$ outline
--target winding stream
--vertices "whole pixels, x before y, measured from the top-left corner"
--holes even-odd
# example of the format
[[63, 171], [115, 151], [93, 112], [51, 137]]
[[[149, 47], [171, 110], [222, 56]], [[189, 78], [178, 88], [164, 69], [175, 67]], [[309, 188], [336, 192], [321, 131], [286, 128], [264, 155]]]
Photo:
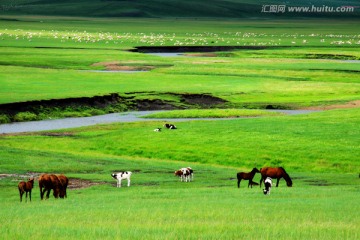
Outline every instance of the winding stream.
[[[235, 118], [187, 118], [171, 119], [165, 118], [163, 119], [143, 118], [140, 117], [162, 111], [137, 111], [135, 112], [115, 113], [103, 115], [89, 117], [71, 118], [48, 120], [37, 121], [23, 122], [18, 122], [6, 124], [0, 124], [0, 134], [20, 133], [29, 132], [33, 132], [53, 130], [62, 129], [73, 128], [96, 125], [99, 124], [104, 124], [120, 122], [129, 122], [152, 121], [157, 121], [161, 122], [160, 127], [164, 121], [178, 122], [181, 121], [206, 120], [229, 120]], [[288, 115], [304, 114], [313, 112], [315, 111], [309, 110], [268, 110], [271, 111], [275, 111], [284, 113]]]

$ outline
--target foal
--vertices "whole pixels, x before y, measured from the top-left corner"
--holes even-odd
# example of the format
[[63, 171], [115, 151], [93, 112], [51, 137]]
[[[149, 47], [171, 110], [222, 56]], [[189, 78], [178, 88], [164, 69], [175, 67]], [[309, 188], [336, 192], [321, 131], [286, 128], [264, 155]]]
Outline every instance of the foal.
[[251, 172], [248, 173], [242, 172], [237, 173], [238, 184], [238, 188], [240, 188], [240, 183], [242, 179], [247, 180], [249, 180], [248, 187], [251, 186], [251, 189], [254, 182], [251, 180], [253, 179], [255, 174], [260, 172], [257, 168], [253, 168]]
[[20, 202], [22, 202], [22, 197], [25, 192], [26, 192], [26, 203], [27, 201], [28, 191], [29, 193], [30, 201], [31, 203], [31, 193], [33, 186], [34, 182], [34, 178], [30, 178], [28, 182], [25, 182], [23, 181], [18, 184], [18, 186], [20, 197]]

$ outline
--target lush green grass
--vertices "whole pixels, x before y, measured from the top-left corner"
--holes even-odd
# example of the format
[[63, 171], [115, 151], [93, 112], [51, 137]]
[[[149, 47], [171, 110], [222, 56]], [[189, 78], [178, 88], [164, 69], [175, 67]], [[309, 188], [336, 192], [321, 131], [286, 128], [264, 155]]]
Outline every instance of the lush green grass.
[[[4, 239], [52, 238], [69, 239], [238, 239], [359, 239], [359, 161], [360, 109], [328, 111], [299, 116], [284, 116], [218, 121], [203, 121], [179, 122], [177, 131], [154, 132], [153, 129], [164, 124], [160, 121], [104, 125], [46, 133], [0, 135], [0, 173], [15, 174], [0, 180], [1, 218], [0, 236]], [[182, 103], [175, 93], [207, 93], [229, 101], [229, 106], [255, 107], [270, 104], [292, 107], [337, 103], [359, 99], [359, 63], [346, 60], [359, 60], [357, 21], [266, 21], [217, 21], [126, 19], [100, 19], [4, 16], [0, 31], [0, 103], [100, 95], [115, 92], [138, 99], [158, 99]], [[39, 201], [39, 188], [35, 186], [32, 203], [20, 205], [16, 185], [23, 178], [16, 174], [28, 176], [44, 172], [63, 173], [70, 177], [102, 182], [104, 184], [86, 189], [70, 190], [68, 199]], [[187, 45], [284, 46], [280, 48], [235, 50], [230, 53], [216, 53], [214, 57], [182, 57], [166, 58], [122, 51], [139, 45], [172, 46]], [[245, 182], [239, 190], [234, 179], [237, 171], [247, 171], [269, 165], [285, 167], [295, 183], [292, 188], [287, 188], [282, 180], [279, 188], [273, 188], [270, 196], [264, 196], [258, 186], [248, 190]], [[83, 72], [106, 68], [92, 65], [99, 62], [116, 62], [120, 65], [159, 66], [152, 71], [132, 74]], [[131, 188], [117, 189], [109, 173], [120, 170], [134, 171]], [[190, 165], [195, 171], [195, 182], [182, 184], [173, 175], [173, 170]]]
[[33, 134], [22, 136], [2, 136], [1, 147], [8, 150], [19, 148], [29, 150], [41, 151], [48, 148], [50, 152], [68, 152], [74, 154], [79, 153], [90, 156], [121, 156], [180, 161], [237, 167], [243, 167], [250, 169], [255, 166], [260, 167], [268, 165], [280, 165], [294, 171], [337, 172], [345, 172], [350, 173], [359, 168], [359, 162], [353, 158], [359, 154], [359, 132], [358, 128], [360, 109], [338, 110], [315, 113], [299, 116], [268, 117], [253, 119], [237, 119], [222, 121], [208, 121], [178, 122], [176, 131], [153, 132], [154, 128], [162, 126], [163, 122], [147, 122], [98, 126], [73, 130], [71, 134], [58, 137], [39, 134]]
[[[41, 238], [54, 237], [61, 239], [145, 239], [236, 239], [240, 238], [255, 239], [309, 239], [357, 239], [360, 233], [358, 227], [359, 221], [357, 200], [359, 196], [359, 190], [358, 185], [312, 186], [305, 184], [290, 189], [283, 186], [272, 190], [271, 196], [264, 196], [259, 188], [249, 189], [243, 186], [240, 190], [235, 187], [235, 182], [220, 180], [216, 178], [204, 179], [200, 174], [199, 178], [193, 183], [184, 184], [172, 179], [173, 183], [160, 187], [136, 185], [136, 175], [133, 176], [134, 185], [129, 188], [117, 189], [109, 184], [84, 190], [69, 191], [69, 198], [65, 200], [51, 200], [44, 202], [40, 202], [39, 197], [35, 196], [31, 204], [19, 204], [15, 187], [6, 187], [7, 195], [2, 194], [1, 225], [1, 232], [3, 239], [24, 239], [29, 236]], [[198, 187], [192, 186], [204, 181], [208, 181], [208, 186]], [[341, 178], [347, 181], [353, 181], [353, 175]], [[157, 181], [161, 181], [157, 175], [153, 175]], [[34, 188], [34, 193], [38, 193], [38, 188]]]
[[283, 115], [278, 112], [271, 112], [263, 110], [236, 109], [197, 109], [195, 110], [177, 110], [162, 112], [151, 114], [144, 116], [144, 118], [227, 118], [248, 117], [272, 116]]
[[[323, 112], [300, 116], [220, 121], [188, 122], [178, 123], [179, 129], [175, 131], [165, 131], [158, 133], [151, 131], [158, 122], [107, 125], [47, 133], [0, 136], [1, 173], [32, 175], [44, 172], [64, 173], [69, 177], [97, 181], [104, 184], [86, 189], [68, 190], [68, 199], [40, 201], [38, 186], [34, 187], [32, 203], [20, 204], [16, 185], [24, 177], [14, 176], [0, 179], [1, 215], [1, 235], [3, 239], [24, 239], [28, 237], [56, 237], [62, 239], [111, 239], [115, 238], [128, 239], [235, 239], [239, 238], [260, 239], [317, 239], [357, 239], [360, 234], [358, 226], [360, 220], [358, 215], [359, 207], [357, 203], [360, 191], [358, 174], [359, 132], [356, 127], [359, 123], [359, 109]], [[273, 188], [270, 196], [264, 196], [258, 185], [251, 189], [247, 188], [247, 181], [242, 181], [240, 190], [236, 186], [235, 176], [237, 171], [249, 171], [255, 166], [259, 168], [266, 165], [283, 165], [293, 180], [293, 188], [287, 188], [283, 179], [278, 188]], [[131, 187], [115, 188], [115, 183], [109, 173], [120, 170], [134, 171]], [[173, 174], [173, 170], [190, 165], [195, 171], [194, 183], [181, 183]], [[258, 182], [260, 176], [256, 175], [254, 181]]]
[[[151, 93], [153, 99], [164, 100], [165, 93], [208, 93], [229, 101], [229, 107], [262, 107], [268, 104], [275, 104], [289, 108], [349, 101], [359, 99], [359, 90], [358, 74], [360, 68], [358, 63], [349, 61], [359, 59], [358, 46], [359, 37], [355, 32], [357, 21], [270, 21], [265, 23], [261, 21], [217, 21], [126, 19], [121, 20], [107, 19], [79, 19], [19, 17], [17, 21], [5, 21], [1, 31], [0, 90], [0, 103], [22, 102], [22, 101], [103, 95], [113, 92], [124, 93], [137, 92], [136, 98], [148, 98]], [[257, 50], [235, 50], [231, 53], [218, 53], [216, 57], [183, 57], [167, 58], [132, 52], [122, 51], [139, 45], [156, 46], [216, 46], [220, 45], [284, 47], [284, 48]], [[113, 62], [125, 66], [155, 66], [154, 71], [131, 74], [86, 72], [82, 70], [106, 69], [103, 65], [93, 65], [100, 62]], [[169, 24], [174, 27], [168, 29]]]

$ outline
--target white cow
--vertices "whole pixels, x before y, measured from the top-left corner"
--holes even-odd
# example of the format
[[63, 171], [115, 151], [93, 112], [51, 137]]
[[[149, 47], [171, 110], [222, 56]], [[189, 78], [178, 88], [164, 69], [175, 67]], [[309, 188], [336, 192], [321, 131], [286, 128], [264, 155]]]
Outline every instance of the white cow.
[[130, 179], [132, 172], [128, 171], [124, 171], [126, 172], [120, 172], [111, 174], [112, 177], [117, 180], [117, 187], [121, 187], [121, 182], [123, 179], [127, 179], [128, 185], [127, 185], [129, 188], [130, 184]]

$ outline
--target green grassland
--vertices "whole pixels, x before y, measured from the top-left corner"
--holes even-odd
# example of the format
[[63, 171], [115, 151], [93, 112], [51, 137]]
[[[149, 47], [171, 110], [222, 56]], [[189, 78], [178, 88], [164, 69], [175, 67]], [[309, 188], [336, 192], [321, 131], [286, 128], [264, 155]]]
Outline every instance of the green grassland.
[[[236, 21], [146, 20], [146, 25], [139, 19], [110, 20], [106, 19], [69, 19], [49, 17], [8, 17], [18, 21], [5, 21], [1, 31], [0, 88], [0, 103], [5, 103], [102, 95], [116, 92], [121, 94], [135, 92], [137, 98], [148, 98], [151, 92], [152, 98], [163, 100], [164, 93], [210, 93], [229, 102], [229, 106], [256, 108], [269, 104], [277, 104], [286, 108], [295, 108], [357, 100], [359, 95], [358, 74], [360, 66], [356, 61], [360, 58], [358, 49], [359, 37], [356, 31], [357, 21], [316, 21], [310, 20], [282, 22], [274, 21], [265, 22], [259, 21]], [[250, 49], [234, 50], [230, 52], [220, 52], [211, 57], [205, 55], [177, 57], [162, 57], [124, 51], [139, 46], [227, 46], [266, 47], [258, 50]], [[151, 71], [131, 74], [121, 73], [105, 73], [82, 71], [105, 69], [105, 66], [95, 64], [108, 62], [123, 66], [154, 66]], [[175, 28], [168, 28], [169, 24]]]
[[[178, 129], [159, 132], [151, 131], [162, 122], [149, 122], [105, 125], [53, 132], [10, 135], [1, 135], [1, 168], [3, 173], [16, 174], [0, 180], [2, 205], [1, 234], [5, 239], [24, 238], [29, 235], [40, 237], [56, 237], [62, 239], [84, 238], [159, 239], [235, 239], [243, 237], [253, 239], [289, 239], [330, 239], [357, 239], [360, 233], [358, 227], [360, 220], [358, 214], [359, 180], [358, 176], [359, 162], [357, 158], [359, 154], [359, 109], [337, 110], [294, 116], [267, 117], [254, 119], [238, 119], [222, 121], [186, 122], [177, 123]], [[66, 173], [69, 177], [95, 181], [102, 184], [84, 189], [68, 190], [68, 199], [40, 201], [38, 187], [33, 188], [33, 203], [19, 204], [16, 185], [22, 178], [18, 174], [30, 176], [42, 172]], [[294, 187], [288, 188], [282, 179], [278, 188], [273, 188], [270, 196], [264, 196], [258, 185], [247, 189], [247, 181], [243, 181], [239, 190], [236, 186], [236, 171], [249, 171], [253, 167], [268, 166], [283, 166], [293, 179]], [[133, 170], [132, 187], [117, 189], [109, 173], [121, 170]], [[191, 166], [195, 171], [195, 180], [189, 183], [180, 182], [173, 175], [173, 171], [183, 166]], [[254, 180], [259, 182], [259, 174]]]
[[[53, 238], [62, 239], [327, 239], [360, 239], [359, 196], [360, 108], [332, 110], [293, 116], [261, 114], [262, 118], [252, 118], [205, 121], [184, 121], [175, 123], [179, 129], [154, 132], [154, 128], [161, 127], [162, 121], [112, 124], [48, 132], [0, 135], [0, 175], [0, 200], [0, 236], [4, 239]], [[134, 98], [167, 101], [179, 106], [183, 104], [176, 94], [208, 94], [226, 101], [225, 110], [190, 110], [168, 113], [178, 117], [182, 114], [193, 117], [221, 115], [231, 117], [245, 114], [250, 110], [232, 110], [236, 108], [261, 108], [269, 104], [289, 108], [299, 108], [340, 103], [359, 100], [359, 29], [355, 20], [244, 21], [224, 20], [155, 19], [110, 19], [50, 17], [7, 15], [0, 19], [0, 104], [41, 100], [88, 97], [113, 93]], [[69, 189], [67, 199], [41, 201], [36, 180], [32, 203], [19, 203], [17, 185], [20, 180], [41, 173], [64, 173], [72, 179], [89, 180], [99, 184], [88, 188]], [[289, 189], [282, 179], [278, 188], [273, 188], [270, 196], [264, 196], [258, 185], [250, 189], [244, 180], [238, 190], [235, 179], [235, 173], [265, 166], [284, 166], [295, 184]], [[230, 46], [246, 47], [228, 52], [216, 52], [211, 55], [190, 53], [180, 57], [163, 57], [127, 51], [138, 46]], [[134, 73], [94, 72], [88, 70], [106, 70], [106, 63], [114, 63], [119, 66], [134, 67], [154, 66], [152, 70]], [[131, 187], [116, 188], [110, 173], [122, 170], [133, 171]], [[177, 168], [191, 166], [195, 171], [195, 180], [189, 183], [182, 183], [172, 174]], [[260, 175], [255, 175], [255, 181], [259, 182]]]

